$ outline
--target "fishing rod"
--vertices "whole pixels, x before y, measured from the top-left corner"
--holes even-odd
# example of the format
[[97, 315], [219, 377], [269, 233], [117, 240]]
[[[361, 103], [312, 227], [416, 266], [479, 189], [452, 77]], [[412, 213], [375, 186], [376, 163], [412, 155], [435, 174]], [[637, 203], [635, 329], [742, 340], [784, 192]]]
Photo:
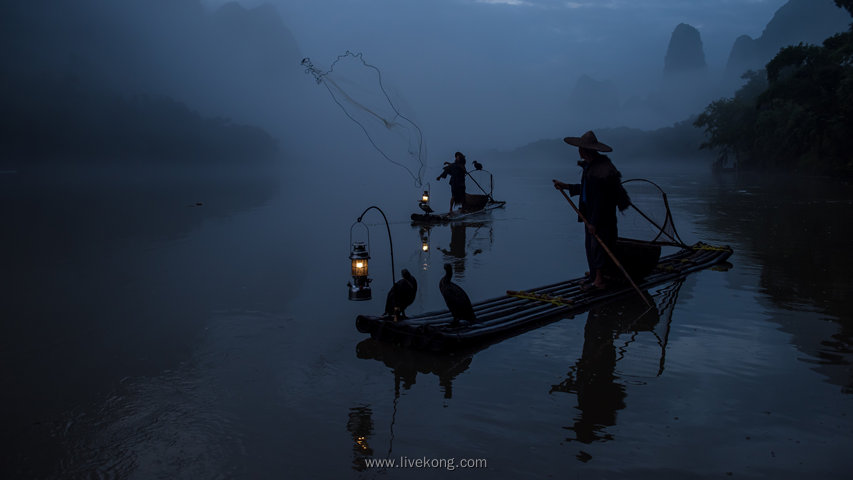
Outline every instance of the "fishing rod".
[[[602, 247], [614, 263], [622, 272], [636, 291], [642, 298], [647, 306], [651, 308], [652, 305], [636, 284], [627, 271], [604, 242], [598, 235], [597, 233], [593, 233], [594, 237]], [[567, 194], [562, 188], [558, 188], [558, 189], [569, 203], [583, 222], [588, 229], [590, 224]], [[590, 275], [594, 274], [590, 271]]]
[[[491, 193], [487, 192], [483, 188], [470, 173], [471, 172], [465, 171], [466, 175], [470, 178], [485, 195], [489, 197], [489, 198], [492, 202], [496, 202], [496, 200], [492, 197]], [[491, 177], [491, 173], [489, 173], [490, 175]]]

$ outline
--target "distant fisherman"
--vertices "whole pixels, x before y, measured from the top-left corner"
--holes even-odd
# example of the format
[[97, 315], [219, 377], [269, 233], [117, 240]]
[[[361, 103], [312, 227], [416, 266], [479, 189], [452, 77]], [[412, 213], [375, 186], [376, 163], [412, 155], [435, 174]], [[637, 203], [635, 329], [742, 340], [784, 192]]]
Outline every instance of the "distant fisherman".
[[[555, 187], [560, 190], [568, 190], [571, 196], [580, 195], [579, 212], [588, 221], [585, 233], [585, 247], [589, 268], [589, 278], [584, 285], [585, 289], [606, 289], [604, 275], [606, 270], [610, 265], [609, 258], [605, 250], [595, 238], [596, 234], [612, 252], [618, 237], [616, 209], [625, 210], [630, 204], [630, 199], [621, 184], [621, 175], [609, 158], [600, 152], [611, 152], [612, 148], [598, 141], [595, 135], [591, 130], [578, 137], [565, 137], [564, 141], [570, 145], [579, 147], [580, 160], [577, 164], [583, 168], [581, 184], [569, 184], [556, 180], [552, 180]], [[578, 222], [584, 221], [579, 217]]]
[[443, 172], [435, 179], [438, 181], [445, 177], [450, 176], [449, 182], [451, 189], [450, 209], [449, 213], [452, 213], [454, 205], [458, 205], [461, 211], [464, 207], [466, 194], [465, 179], [467, 171], [465, 166], [466, 160], [465, 156], [460, 152], [455, 152], [455, 160], [453, 163], [445, 162]]

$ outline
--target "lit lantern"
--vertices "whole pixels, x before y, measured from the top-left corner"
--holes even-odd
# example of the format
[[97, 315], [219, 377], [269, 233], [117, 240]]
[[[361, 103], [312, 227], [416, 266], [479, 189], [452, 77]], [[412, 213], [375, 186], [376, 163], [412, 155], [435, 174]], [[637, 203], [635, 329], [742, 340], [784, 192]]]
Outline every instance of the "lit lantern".
[[429, 191], [427, 191], [425, 190], [422, 195], [421, 202], [421, 203], [426, 204], [430, 203], [429, 202]]
[[371, 280], [368, 276], [368, 264], [369, 254], [365, 242], [353, 242], [350, 257], [351, 261], [351, 273], [353, 278], [353, 282], [348, 282], [349, 299], [358, 301], [371, 299], [371, 290], [369, 284]]

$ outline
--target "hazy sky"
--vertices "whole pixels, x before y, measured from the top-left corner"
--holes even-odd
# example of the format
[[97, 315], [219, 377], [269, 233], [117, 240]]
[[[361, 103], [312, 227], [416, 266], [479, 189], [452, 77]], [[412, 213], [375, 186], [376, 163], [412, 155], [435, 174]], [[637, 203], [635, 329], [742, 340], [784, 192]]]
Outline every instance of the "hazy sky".
[[[567, 120], [562, 118], [561, 105], [581, 74], [615, 82], [628, 95], [647, 95], [650, 82], [659, 80], [670, 35], [679, 22], [689, 23], [700, 31], [709, 68], [722, 70], [734, 40], [743, 33], [757, 38], [784, 0], [414, 0], [242, 0], [246, 7], [268, 2], [275, 5], [298, 42], [302, 54], [321, 66], [329, 64], [336, 56], [347, 50], [363, 53], [368, 60], [383, 70], [385, 80], [413, 105], [416, 117], [426, 122], [428, 133], [456, 143], [466, 139], [453, 133], [461, 130], [474, 131], [473, 126], [496, 122], [486, 130], [502, 129], [501, 137], [508, 144], [560, 135]], [[512, 117], [513, 127], [501, 127], [495, 119]], [[221, 0], [207, 0], [213, 6], [225, 3]]]
[[[632, 62], [628, 54], [650, 57], [662, 66], [664, 49], [673, 30], [678, 23], [689, 23], [701, 31], [709, 64], [724, 64], [734, 39], [742, 33], [757, 37], [775, 12], [787, 0], [581, 0], [577, 1], [543, 0], [276, 0], [242, 0], [242, 4], [249, 6], [264, 3], [275, 4], [306, 53], [312, 56], [327, 55], [342, 49], [371, 49], [371, 55], [380, 55], [407, 47], [418, 53], [418, 48], [458, 46], [460, 52], [477, 52], [477, 44], [489, 40], [491, 46], [506, 49], [511, 58], [526, 56], [541, 62], [582, 62], [588, 65], [590, 73], [619, 71], [613, 63]], [[207, 0], [212, 5], [226, 3], [222, 0]], [[454, 56], [454, 51], [444, 51], [446, 55]]]

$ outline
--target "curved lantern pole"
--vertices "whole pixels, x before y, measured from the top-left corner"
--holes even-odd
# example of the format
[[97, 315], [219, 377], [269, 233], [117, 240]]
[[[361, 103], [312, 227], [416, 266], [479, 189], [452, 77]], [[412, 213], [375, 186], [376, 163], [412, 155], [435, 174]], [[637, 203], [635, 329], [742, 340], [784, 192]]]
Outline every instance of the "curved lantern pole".
[[[382, 216], [385, 222], [389, 240], [391, 260], [392, 285], [396, 283], [393, 249], [393, 242], [391, 236], [389, 223], [383, 211], [378, 206], [370, 206], [358, 217], [355, 223], [351, 226], [350, 233], [351, 252], [349, 257], [351, 261], [352, 282], [348, 282], [348, 293], [349, 299], [355, 301], [368, 300], [372, 298], [372, 293], [369, 284], [372, 280], [368, 276], [368, 261], [370, 257], [369, 250], [369, 230], [366, 225], [362, 223], [362, 219], [367, 212], [372, 209], [376, 209]], [[367, 232], [367, 243], [359, 241], [353, 242], [352, 238], [353, 228], [358, 224], [363, 225]]]

